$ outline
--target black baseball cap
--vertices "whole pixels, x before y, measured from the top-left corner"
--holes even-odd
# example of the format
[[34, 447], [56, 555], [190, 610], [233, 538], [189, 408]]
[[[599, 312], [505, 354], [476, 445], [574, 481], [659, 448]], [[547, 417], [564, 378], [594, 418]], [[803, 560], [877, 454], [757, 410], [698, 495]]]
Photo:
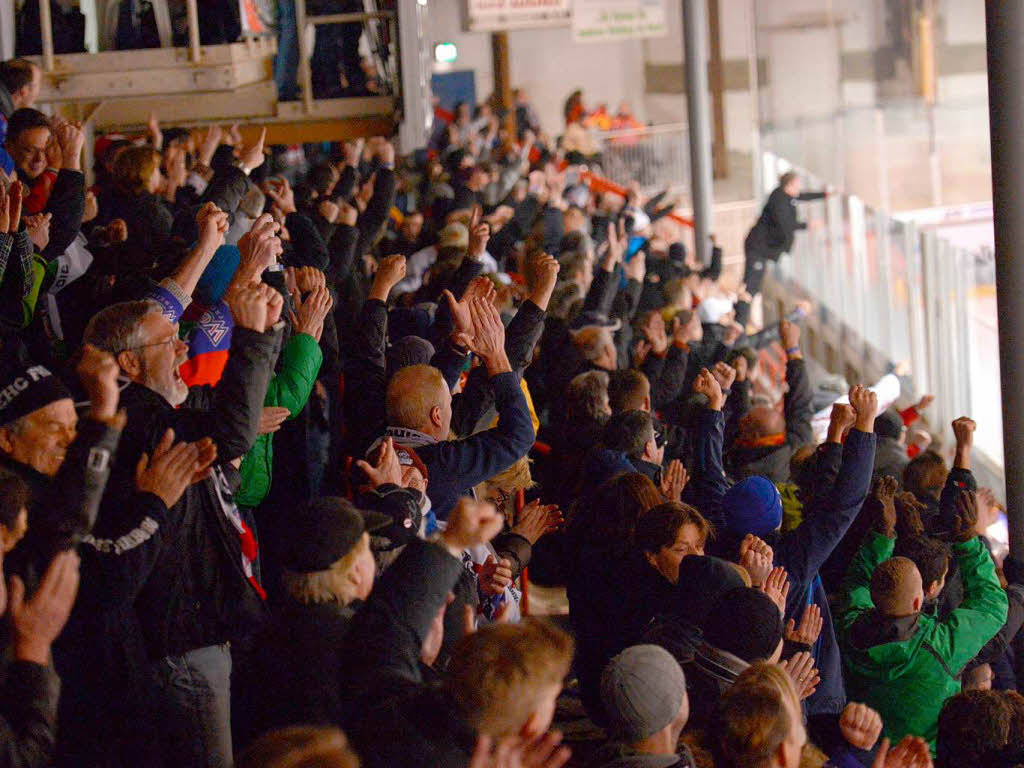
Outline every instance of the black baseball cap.
[[373, 533], [384, 529], [392, 524], [392, 519], [385, 514], [358, 510], [349, 500], [339, 497], [320, 497], [303, 506], [294, 519], [285, 549], [283, 563], [288, 570], [299, 573], [308, 573], [325, 570], [342, 558], [356, 545], [364, 532]]

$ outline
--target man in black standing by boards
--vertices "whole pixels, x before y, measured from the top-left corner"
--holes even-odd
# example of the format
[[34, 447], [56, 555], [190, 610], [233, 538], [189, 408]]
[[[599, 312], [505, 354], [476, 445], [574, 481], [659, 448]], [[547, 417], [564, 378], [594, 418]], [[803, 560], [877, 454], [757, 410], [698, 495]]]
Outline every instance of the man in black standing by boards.
[[[745, 238], [745, 265], [744, 282], [751, 299], [760, 292], [764, 278], [767, 261], [777, 261], [781, 254], [791, 249], [796, 229], [807, 229], [807, 223], [797, 219], [796, 201], [809, 201], [826, 197], [830, 191], [800, 193], [801, 181], [796, 172], [789, 171], [781, 175], [778, 186], [770, 195], [757, 221]], [[737, 305], [737, 321], [745, 325], [748, 318], [750, 302], [742, 302]]]

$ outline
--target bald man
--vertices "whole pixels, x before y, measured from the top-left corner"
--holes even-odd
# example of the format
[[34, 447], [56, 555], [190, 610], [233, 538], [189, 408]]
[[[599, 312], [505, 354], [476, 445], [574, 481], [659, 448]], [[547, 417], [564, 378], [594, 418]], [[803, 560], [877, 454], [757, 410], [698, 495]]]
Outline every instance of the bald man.
[[953, 516], [952, 549], [963, 576], [965, 597], [961, 606], [940, 620], [922, 612], [925, 596], [921, 574], [911, 559], [891, 556], [895, 542], [895, 513], [884, 515], [875, 532], [869, 533], [850, 567], [843, 586], [844, 601], [838, 625], [849, 699], [877, 708], [883, 719], [885, 735], [895, 742], [907, 735], [923, 736], [934, 749], [938, 718], [944, 702], [961, 690], [961, 671], [1006, 622], [1008, 600], [995, 574], [995, 566], [987, 550], [974, 531], [978, 513], [973, 493], [961, 490]]
[[534, 441], [533, 423], [518, 378], [512, 369], [504, 347], [504, 328], [492, 306], [484, 321], [488, 334], [477, 333], [478, 354], [484, 362], [494, 392], [498, 421], [494, 427], [461, 440], [448, 440], [452, 416], [452, 397], [440, 370], [429, 365], [412, 365], [397, 371], [388, 384], [385, 407], [388, 426], [385, 435], [392, 437], [397, 449], [405, 446], [413, 449], [428, 470], [427, 489], [433, 515], [444, 521], [460, 496], [470, 494], [473, 487], [503, 471], [528, 453]]
[[740, 480], [753, 476], [763, 476], [778, 484], [788, 482], [790, 475], [790, 460], [796, 451], [814, 440], [811, 419], [813, 415], [813, 396], [800, 346], [800, 327], [783, 319], [779, 326], [780, 337], [787, 356], [786, 381], [788, 388], [784, 401], [784, 410], [780, 413], [775, 407], [763, 406], [750, 409], [740, 420], [737, 436], [726, 457], [726, 467], [730, 477]]

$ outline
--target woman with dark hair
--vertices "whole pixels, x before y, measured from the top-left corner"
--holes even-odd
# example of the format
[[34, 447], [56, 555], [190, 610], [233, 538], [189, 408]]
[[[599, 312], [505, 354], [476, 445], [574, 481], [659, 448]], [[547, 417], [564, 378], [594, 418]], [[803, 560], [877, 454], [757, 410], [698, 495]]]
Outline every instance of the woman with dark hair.
[[651, 509], [641, 516], [636, 526], [635, 535], [637, 548], [649, 566], [655, 570], [665, 579], [673, 584], [678, 584], [680, 563], [688, 555], [703, 555], [707, 540], [714, 537], [714, 531], [710, 523], [693, 507], [679, 502], [667, 502]]
[[577, 89], [570, 94], [567, 98], [564, 105], [564, 112], [565, 122], [567, 126], [580, 121], [586, 114], [586, 110], [583, 103], [583, 95], [582, 90]]
[[171, 261], [171, 256], [178, 254], [180, 249], [175, 248], [171, 234], [174, 222], [174, 214], [170, 205], [159, 194], [165, 183], [161, 168], [161, 154], [150, 146], [127, 146], [117, 151], [112, 164], [113, 191], [105, 205], [110, 219], [122, 219], [126, 224], [127, 238], [119, 250], [143, 254], [150, 265]]
[[636, 472], [626, 472], [615, 475], [597, 487], [573, 509], [566, 536], [567, 586], [571, 621], [577, 641], [577, 665], [583, 702], [589, 716], [599, 724], [604, 720], [600, 699], [600, 674], [607, 661], [639, 636], [642, 618], [634, 615], [646, 601], [636, 599], [639, 592], [646, 592], [651, 579], [663, 581], [657, 573], [642, 562], [635, 550], [635, 529], [640, 516], [662, 502], [663, 498], [649, 478]]

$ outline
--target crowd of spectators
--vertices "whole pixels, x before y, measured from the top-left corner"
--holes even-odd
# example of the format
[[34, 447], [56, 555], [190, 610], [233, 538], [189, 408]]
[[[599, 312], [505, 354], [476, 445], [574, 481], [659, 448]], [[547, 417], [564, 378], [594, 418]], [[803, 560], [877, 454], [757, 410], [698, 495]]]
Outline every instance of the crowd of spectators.
[[[293, 149], [265, 146], [265, 131], [161, 129], [97, 139], [92, 187], [85, 182], [82, 127], [35, 110], [39, 71], [19, 59], [0, 64], [0, 526], [2, 645], [0, 766], [461, 766], [794, 768], [805, 765], [911, 768], [1024, 764], [1024, 701], [1016, 690], [1024, 595], [1019, 565], [993, 558], [985, 535], [999, 512], [993, 492], [977, 488], [971, 469], [974, 421], [957, 418], [951, 455], [906, 441], [906, 425], [927, 419], [927, 396], [900, 411], [859, 383], [832, 405], [824, 441], [814, 438], [815, 395], [801, 345], [801, 306], [766, 330], [745, 324], [749, 294], [726, 289], [718, 245], [698, 264], [665, 196], [591, 185], [577, 153], [544, 136], [521, 93], [515, 133], [461, 110], [427, 148], [400, 158], [388, 137]], [[566, 596], [567, 616], [536, 617], [527, 604], [530, 586]], [[573, 708], [586, 715], [588, 740], [559, 731]], [[782, 389], [765, 373], [771, 360], [785, 361]], [[567, 125], [583, 119], [570, 98]]]

